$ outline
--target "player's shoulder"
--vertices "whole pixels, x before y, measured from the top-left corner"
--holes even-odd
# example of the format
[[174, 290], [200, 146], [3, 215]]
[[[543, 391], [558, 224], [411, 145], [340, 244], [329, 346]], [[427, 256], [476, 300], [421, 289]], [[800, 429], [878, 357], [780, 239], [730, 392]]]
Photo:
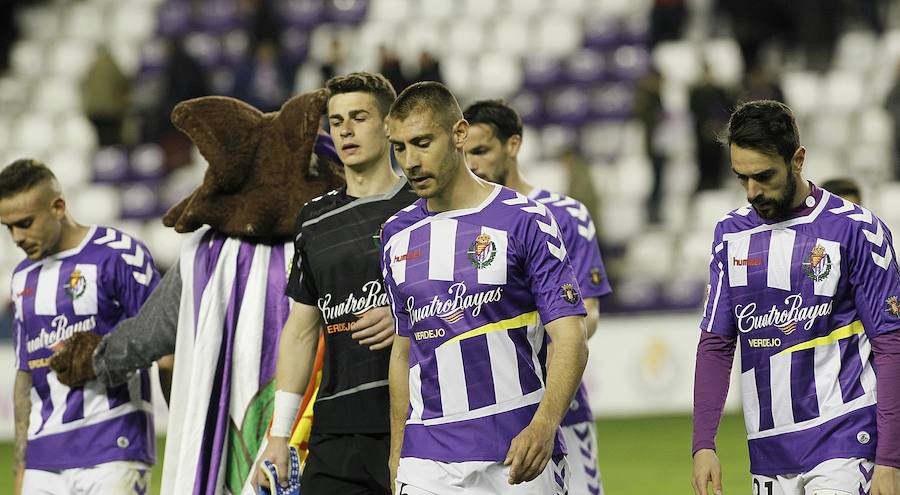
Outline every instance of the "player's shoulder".
[[558, 221], [562, 222], [570, 219], [583, 223], [590, 221], [591, 217], [589, 211], [585, 205], [577, 200], [564, 194], [556, 193], [541, 189], [538, 189], [530, 195], [531, 199], [536, 202], [544, 205], [553, 212]]
[[386, 240], [397, 233], [406, 229], [427, 218], [428, 214], [425, 199], [419, 198], [396, 212], [387, 218], [382, 227], [382, 239]]
[[141, 258], [148, 254], [146, 245], [138, 238], [117, 228], [108, 226], [96, 226], [95, 231], [88, 240], [82, 251], [82, 254], [96, 253], [100, 256], [115, 257], [119, 257], [123, 255], [132, 255], [136, 256], [140, 253]]
[[848, 238], [863, 236], [871, 242], [880, 247], [885, 234], [890, 235], [889, 229], [878, 216], [866, 208], [836, 195], [824, 191], [822, 200], [827, 202], [817, 221], [828, 225], [828, 229], [838, 235], [842, 234]]
[[302, 206], [298, 216], [298, 226], [302, 226], [306, 222], [317, 218], [341, 206], [341, 201], [344, 196], [343, 192], [346, 187], [341, 187], [330, 191], [322, 195], [312, 199], [307, 202]]
[[502, 186], [497, 186], [500, 188], [494, 202], [499, 213], [498, 217], [514, 224], [518, 224], [524, 222], [528, 223], [535, 220], [542, 221], [546, 223], [554, 223], [554, 216], [550, 207], [546, 204], [512, 189]]
[[747, 204], [729, 211], [717, 221], [715, 229], [716, 235], [718, 237], [725, 234], [737, 233], [742, 231], [751, 229], [759, 225], [759, 219], [753, 214], [753, 210], [751, 204]]

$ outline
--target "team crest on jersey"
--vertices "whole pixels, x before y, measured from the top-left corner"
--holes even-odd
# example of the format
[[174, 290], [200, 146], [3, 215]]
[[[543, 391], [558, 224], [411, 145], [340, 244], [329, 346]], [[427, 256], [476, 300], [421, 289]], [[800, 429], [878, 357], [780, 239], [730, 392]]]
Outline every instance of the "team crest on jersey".
[[567, 302], [574, 305], [578, 302], [579, 298], [579, 294], [575, 288], [573, 284], [568, 283], [561, 286], [561, 297]]
[[599, 285], [601, 284], [603, 280], [603, 276], [600, 269], [598, 268], [592, 268], [591, 271], [591, 282], [595, 285]]
[[477, 236], [467, 251], [467, 255], [473, 266], [477, 269], [485, 268], [491, 265], [495, 258], [497, 253], [497, 248], [490, 235], [482, 233]]
[[65, 286], [65, 293], [72, 299], [76, 299], [82, 295], [86, 291], [87, 282], [85, 278], [79, 270], [74, 270]]
[[831, 272], [832, 266], [830, 258], [825, 249], [822, 245], [817, 244], [802, 262], [802, 268], [805, 274], [813, 281], [818, 282], [827, 278]]
[[892, 296], [886, 299], [886, 307], [885, 311], [894, 316], [900, 318], [900, 301], [897, 296]]

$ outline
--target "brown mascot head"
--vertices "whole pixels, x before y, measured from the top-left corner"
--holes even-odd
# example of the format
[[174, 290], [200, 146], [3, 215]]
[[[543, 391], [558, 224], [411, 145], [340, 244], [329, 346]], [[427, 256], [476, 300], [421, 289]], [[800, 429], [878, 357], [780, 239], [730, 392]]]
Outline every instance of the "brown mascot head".
[[203, 182], [198, 189], [171, 209], [163, 218], [163, 223], [181, 233], [194, 231], [205, 224], [228, 236], [266, 240], [292, 237], [296, 217], [304, 203], [343, 184], [342, 168], [335, 153], [313, 153], [328, 148], [322, 142], [318, 143], [320, 120], [326, 109], [327, 94], [324, 89], [297, 96], [287, 101], [277, 113], [263, 113], [249, 105], [233, 98], [214, 96], [204, 97], [181, 102], [172, 111], [173, 124], [191, 139], [209, 164]]

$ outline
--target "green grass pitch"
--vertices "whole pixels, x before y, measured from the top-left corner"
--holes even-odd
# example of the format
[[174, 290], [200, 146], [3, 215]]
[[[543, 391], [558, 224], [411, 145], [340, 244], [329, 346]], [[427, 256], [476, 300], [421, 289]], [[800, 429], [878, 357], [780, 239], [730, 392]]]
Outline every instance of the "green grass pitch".
[[[690, 454], [691, 419], [687, 416], [604, 419], [597, 422], [600, 465], [606, 495], [689, 495], [693, 493], [690, 482], [691, 466]], [[718, 437], [718, 451], [723, 464], [725, 494], [741, 494], [750, 492], [749, 466], [743, 421], [740, 416], [726, 415], [722, 421]], [[12, 443], [1, 443], [0, 448], [0, 464], [9, 467], [0, 471], [0, 493], [12, 493], [13, 479], [12, 469], [14, 456]], [[159, 494], [161, 464], [157, 464], [153, 472], [153, 494]], [[161, 462], [165, 442], [159, 441], [158, 448]]]

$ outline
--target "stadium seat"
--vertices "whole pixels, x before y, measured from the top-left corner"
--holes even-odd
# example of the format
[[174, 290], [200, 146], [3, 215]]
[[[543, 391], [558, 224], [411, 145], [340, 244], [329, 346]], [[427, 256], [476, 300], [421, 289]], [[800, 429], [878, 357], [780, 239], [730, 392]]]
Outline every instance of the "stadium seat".
[[877, 207], [878, 214], [891, 230], [893, 237], [895, 249], [900, 247], [900, 182], [890, 182], [881, 184], [879, 194], [874, 203]]
[[288, 28], [283, 31], [280, 37], [280, 41], [282, 53], [290, 63], [298, 64], [304, 61], [308, 57], [310, 42], [308, 31], [298, 28]]
[[[206, 0], [203, 4], [202, 12], [195, 12], [193, 19], [196, 28], [209, 33], [224, 34], [241, 26], [243, 19], [237, 2], [230, 0]], [[293, 20], [286, 14], [283, 21], [290, 24]], [[292, 5], [296, 2], [288, 2], [288, 5]], [[314, 2], [321, 5], [321, 1]]]
[[422, 50], [429, 50], [437, 56], [443, 55], [445, 44], [441, 36], [441, 26], [438, 22], [430, 20], [424, 20], [412, 24], [408, 29], [401, 29], [392, 36], [397, 37], [397, 52], [401, 59], [412, 60], [417, 60], [419, 55]]
[[528, 54], [528, 47], [530, 32], [527, 23], [518, 18], [504, 17], [506, 18], [497, 19], [487, 31], [487, 43], [498, 53], [508, 56], [522, 56]]
[[10, 118], [19, 113], [25, 111], [27, 103], [31, 101], [32, 87], [26, 79], [10, 76], [4, 77], [0, 75], [0, 106], [3, 110], [3, 117]]
[[76, 84], [72, 81], [47, 76], [36, 85], [33, 97], [32, 106], [33, 110], [50, 114], [59, 114], [77, 111], [81, 111], [81, 97]]
[[326, 19], [331, 22], [346, 24], [358, 24], [364, 21], [369, 8], [370, 0], [326, 0]]
[[717, 222], [729, 212], [739, 207], [746, 205], [746, 200], [738, 190], [734, 189], [716, 190], [702, 191], [697, 193], [694, 199], [691, 218], [692, 222], [690, 229], [701, 232], [712, 232]]
[[878, 48], [876, 36], [871, 32], [859, 30], [845, 33], [838, 39], [832, 66], [838, 69], [853, 71], [865, 71], [874, 65]]
[[781, 84], [785, 97], [785, 103], [789, 105], [798, 117], [801, 117], [816, 109], [819, 103], [820, 95], [823, 91], [823, 85], [818, 76], [814, 72], [800, 71], [786, 71], [782, 76]]
[[880, 183], [891, 178], [893, 174], [892, 165], [894, 157], [892, 144], [860, 144], [849, 148], [845, 154], [847, 162], [847, 172], [853, 177], [868, 183]]
[[544, 122], [543, 103], [542, 96], [538, 93], [526, 90], [521, 92], [510, 99], [509, 103], [519, 114], [523, 122], [527, 125], [539, 125]]
[[389, 21], [396, 22], [404, 20], [408, 17], [413, 5], [410, 0], [379, 0], [371, 3], [368, 12], [368, 21]]
[[563, 75], [562, 64], [558, 58], [547, 56], [528, 56], [524, 61], [524, 84], [526, 88], [537, 90], [544, 90], [562, 82]]
[[222, 54], [222, 48], [220, 39], [216, 36], [211, 34], [199, 32], [195, 32], [187, 36], [184, 41], [186, 51], [205, 67], [213, 67], [218, 63]]
[[[459, 12], [454, 7], [454, 2], [448, 2], [444, 0], [421, 0], [417, 2], [419, 7], [416, 16], [425, 19], [433, 21], [441, 21], [449, 19], [455, 16]], [[396, 16], [394, 16], [396, 21]]]
[[278, 4], [280, 8], [279, 11], [286, 26], [308, 29], [312, 29], [326, 20], [326, 8], [324, 0], [284, 0]]
[[58, 37], [62, 23], [61, 14], [60, 9], [49, 5], [41, 5], [37, 3], [33, 3], [32, 5], [19, 11], [17, 16], [17, 20], [23, 35], [32, 39], [37, 39], [47, 41], [51, 41]]
[[139, 180], [154, 180], [162, 178], [165, 174], [165, 157], [162, 149], [158, 145], [151, 143], [146, 143], [136, 147], [130, 154], [130, 176]]
[[569, 83], [576, 84], [589, 85], [594, 84], [603, 79], [606, 73], [606, 59], [601, 52], [590, 49], [582, 49], [573, 53], [566, 58], [564, 74], [566, 79]]
[[652, 169], [648, 158], [644, 155], [631, 155], [629, 156], [621, 156], [608, 171], [608, 181], [606, 194], [610, 197], [621, 198], [628, 198], [632, 201], [641, 202], [648, 198], [652, 188]]
[[531, 40], [530, 53], [547, 56], [563, 56], [573, 52], [582, 46], [583, 40], [583, 32], [581, 24], [577, 19], [563, 15], [551, 13], [540, 18], [537, 22]]
[[20, 149], [32, 154], [42, 153], [53, 148], [56, 144], [56, 136], [54, 122], [52, 117], [46, 114], [34, 112], [21, 116], [13, 125], [13, 133], [12, 142]]
[[130, 173], [127, 154], [123, 148], [118, 146], [110, 146], [99, 149], [94, 156], [92, 164], [93, 178], [93, 182], [125, 182], [129, 177]]
[[601, 210], [599, 219], [595, 219], [600, 230], [597, 235], [606, 243], [614, 245], [627, 243], [632, 238], [644, 231], [647, 213], [645, 203], [638, 201], [607, 201]]
[[591, 109], [591, 113], [594, 119], [614, 119], [616, 120], [625, 119], [631, 116], [634, 100], [633, 86], [629, 83], [613, 83], [611, 84], [599, 85], [593, 88], [590, 95], [591, 101], [590, 105]]
[[503, 8], [505, 15], [515, 18], [520, 22], [546, 14], [546, 6], [542, 0], [507, 0], [506, 4]]
[[670, 248], [675, 244], [670, 235], [664, 231], [651, 231], [635, 237], [628, 243], [624, 262], [630, 276], [636, 278], [643, 278], [657, 282], [662, 282], [670, 278], [675, 260], [675, 249]]
[[866, 101], [866, 90], [862, 74], [852, 71], [839, 71], [835, 70], [827, 74], [823, 81], [823, 92], [821, 96], [820, 108], [846, 113], [859, 109]]
[[168, 1], [159, 8], [158, 13], [158, 25], [157, 32], [161, 35], [170, 38], [175, 38], [183, 36], [190, 32], [191, 26], [191, 6], [189, 2], [173, 1]]
[[528, 168], [527, 177], [531, 183], [548, 190], [553, 191], [566, 191], [568, 178], [565, 171], [556, 159], [554, 155], [551, 159], [540, 161], [536, 161]]
[[736, 86], [741, 83], [744, 73], [744, 65], [740, 48], [735, 40], [730, 38], [721, 38], [705, 41], [703, 48], [703, 54], [706, 60], [709, 64], [710, 70], [715, 80], [727, 86]]
[[10, 67], [15, 73], [30, 79], [37, 79], [43, 75], [46, 67], [46, 47], [45, 43], [38, 41], [26, 39], [21, 39], [13, 44], [10, 53]]
[[642, 45], [622, 45], [615, 49], [610, 60], [610, 73], [618, 79], [635, 80], [646, 74], [649, 69], [650, 63], [650, 55]]
[[155, 263], [162, 269], [167, 269], [175, 266], [179, 257], [182, 244], [187, 237], [187, 235], [177, 233], [174, 229], [166, 227], [160, 222], [149, 222], [144, 229], [144, 238], [145, 242], [151, 250]]
[[500, 0], [462, 0], [464, 1], [450, 2], [457, 5], [464, 4], [458, 8], [462, 9], [462, 14], [467, 22], [475, 20], [492, 20], [496, 18], [500, 7]]
[[[521, 166], [526, 167], [531, 167], [543, 156], [540, 138], [540, 134], [538, 130], [526, 124], [523, 128], [523, 137], [518, 156], [518, 161]], [[519, 107], [512, 105], [518, 109]]]
[[804, 170], [804, 176], [813, 182], [820, 183], [831, 178], [848, 175], [848, 166], [841, 160], [841, 156], [835, 151], [822, 147], [809, 147], [806, 154]]
[[540, 132], [541, 148], [542, 148], [544, 157], [554, 159], [560, 155], [560, 153], [578, 144], [578, 132], [576, 128], [560, 125], [549, 125], [542, 128]]
[[109, 15], [109, 32], [111, 44], [115, 45], [122, 42], [139, 42], [148, 38], [153, 35], [156, 27], [155, 11], [152, 6], [129, 2], [127, 3], [117, 3], [115, 9]]
[[453, 89], [459, 99], [464, 100], [468, 98], [473, 88], [478, 82], [473, 79], [474, 71], [473, 62], [469, 57], [463, 56], [444, 56], [441, 60], [441, 68], [446, 84]]
[[518, 60], [498, 53], [489, 53], [478, 58], [475, 65], [476, 74], [474, 79], [477, 83], [473, 96], [480, 98], [505, 98], [512, 95], [514, 91], [520, 87], [523, 79], [521, 65]]
[[859, 113], [856, 136], [856, 142], [874, 144], [893, 144], [895, 123], [890, 115], [884, 108], [877, 106], [868, 106]]
[[121, 218], [126, 219], [147, 220], [156, 217], [160, 215], [159, 199], [157, 191], [159, 185], [152, 183], [134, 183], [125, 186], [121, 191]]
[[68, 193], [68, 202], [75, 217], [81, 222], [87, 224], [109, 224], [120, 217], [121, 206], [119, 189], [115, 186], [94, 184], [81, 187]]
[[653, 60], [665, 80], [687, 85], [693, 84], [699, 77], [701, 73], [701, 60], [699, 51], [693, 43], [686, 41], [668, 41], [657, 44], [652, 53]]
[[47, 164], [58, 178], [65, 191], [73, 190], [88, 184], [91, 180], [90, 153], [63, 149], [65, 150], [54, 151], [48, 159]]
[[63, 77], [75, 83], [81, 82], [80, 81], [93, 61], [95, 54], [94, 44], [80, 40], [64, 39], [52, 45], [48, 48], [48, 72], [58, 77]]
[[616, 158], [621, 151], [622, 139], [624, 131], [624, 126], [616, 122], [596, 122], [588, 125], [582, 128], [580, 138], [580, 147], [586, 156], [593, 158], [601, 158], [605, 160], [612, 160]]
[[851, 125], [850, 119], [840, 113], [826, 112], [822, 111], [815, 114], [815, 118], [810, 119], [806, 127], [806, 133], [809, 145], [818, 149], [823, 149], [838, 150], [849, 144], [854, 138], [853, 133], [854, 129]]
[[473, 20], [465, 23], [452, 23], [445, 25], [446, 29], [446, 34], [443, 38], [448, 47], [452, 47], [452, 52], [457, 55], [476, 55], [481, 53], [485, 48], [485, 26], [479, 21]]
[[546, 99], [546, 111], [547, 117], [550, 122], [558, 123], [576, 126], [586, 123], [591, 117], [590, 92], [584, 88], [571, 87], [561, 87], [554, 91], [549, 92]]
[[67, 148], [80, 152], [87, 153], [93, 152], [96, 148], [98, 143], [98, 137], [95, 129], [87, 118], [81, 112], [74, 112], [58, 119], [57, 120], [57, 138], [56, 140], [60, 147]]

